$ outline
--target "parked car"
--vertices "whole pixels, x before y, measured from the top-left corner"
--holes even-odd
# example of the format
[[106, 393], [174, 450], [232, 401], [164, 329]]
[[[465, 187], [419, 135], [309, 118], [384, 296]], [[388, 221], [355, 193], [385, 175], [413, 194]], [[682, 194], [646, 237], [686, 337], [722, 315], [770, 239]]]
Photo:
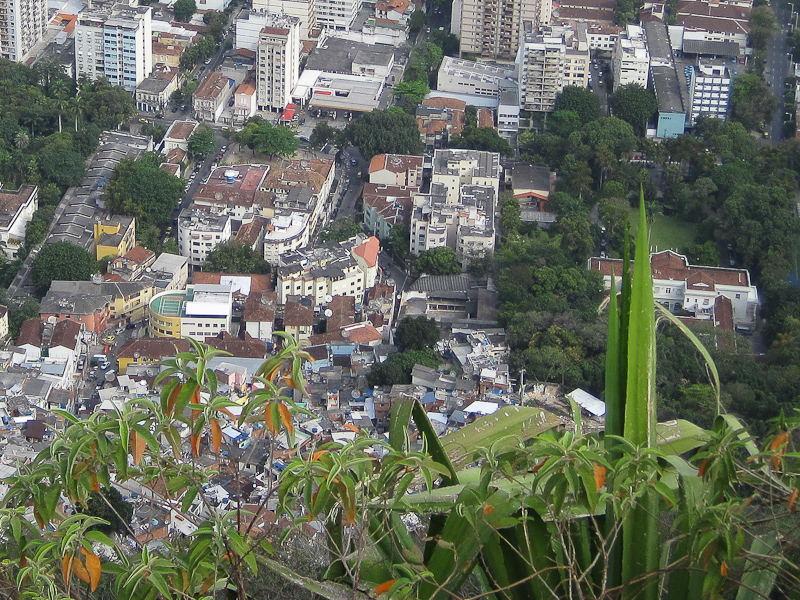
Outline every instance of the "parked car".
[[303, 118], [300, 121], [300, 125], [301, 125], [305, 124], [306, 120], [307, 119]]
[[178, 111], [178, 107], [176, 106], [172, 108], [171, 112], [174, 113]]
[[350, 161], [351, 166], [357, 166], [358, 164], [358, 160], [354, 158], [351, 158]]

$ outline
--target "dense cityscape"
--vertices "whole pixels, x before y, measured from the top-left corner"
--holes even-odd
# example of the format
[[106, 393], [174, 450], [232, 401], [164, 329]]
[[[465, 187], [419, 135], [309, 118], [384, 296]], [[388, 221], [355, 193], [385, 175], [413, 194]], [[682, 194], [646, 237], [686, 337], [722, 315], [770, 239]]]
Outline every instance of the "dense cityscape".
[[366, 598], [800, 598], [797, 443], [800, 439], [800, 127], [800, 29], [795, 5], [787, 0], [429, 0], [0, 0], [0, 535], [0, 594], [10, 599]]

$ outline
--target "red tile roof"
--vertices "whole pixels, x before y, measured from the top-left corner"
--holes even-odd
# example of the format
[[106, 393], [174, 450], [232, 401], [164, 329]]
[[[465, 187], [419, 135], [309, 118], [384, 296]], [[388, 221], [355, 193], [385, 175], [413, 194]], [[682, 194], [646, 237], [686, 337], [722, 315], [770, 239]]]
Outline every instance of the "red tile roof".
[[71, 349], [75, 349], [82, 329], [81, 324], [76, 321], [66, 319], [57, 323], [54, 327], [53, 333], [50, 344], [51, 347], [62, 346]]
[[39, 317], [34, 317], [23, 322], [20, 328], [20, 332], [17, 339], [16, 346], [22, 346], [28, 344], [37, 347], [41, 347], [42, 343], [42, 337], [43, 323]]
[[342, 328], [342, 335], [344, 337], [352, 342], [360, 344], [367, 344], [374, 342], [381, 341], [383, 338], [382, 334], [376, 330], [374, 326], [370, 323], [360, 323]]
[[377, 237], [371, 236], [370, 238], [358, 247], [354, 248], [353, 252], [358, 256], [362, 257], [366, 263], [368, 267], [373, 267], [377, 265], [379, 252], [380, 252], [380, 242]]

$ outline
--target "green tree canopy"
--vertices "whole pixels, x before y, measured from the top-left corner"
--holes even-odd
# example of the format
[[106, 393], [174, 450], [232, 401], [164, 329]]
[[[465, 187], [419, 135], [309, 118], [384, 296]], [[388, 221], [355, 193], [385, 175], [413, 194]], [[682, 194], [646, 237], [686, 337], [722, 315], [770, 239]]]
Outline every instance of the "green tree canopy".
[[554, 112], [565, 110], [575, 112], [580, 120], [584, 124], [597, 119], [600, 115], [600, 105], [598, 96], [586, 88], [574, 86], [565, 86], [556, 99], [554, 106]]
[[639, 135], [644, 135], [647, 122], [658, 108], [658, 103], [652, 92], [637, 84], [627, 84], [617, 89], [610, 98], [610, 105], [615, 116], [629, 123]]
[[751, 11], [750, 16], [750, 30], [749, 35], [753, 48], [760, 50], [765, 49], [769, 40], [778, 28], [778, 22], [773, 8], [767, 4], [759, 6], [755, 6]]
[[321, 241], [328, 241], [341, 242], [351, 238], [363, 231], [360, 225], [351, 219], [345, 218], [332, 220], [323, 230], [320, 237]]
[[195, 0], [177, 0], [173, 7], [175, 19], [180, 22], [188, 22], [196, 12], [197, 8]]
[[326, 144], [331, 143], [340, 146], [342, 141], [341, 139], [342, 135], [340, 131], [332, 127], [327, 120], [323, 120], [317, 122], [309, 138], [309, 142], [312, 148], [323, 148]]
[[394, 337], [395, 343], [401, 352], [423, 350], [427, 348], [433, 348], [440, 339], [441, 335], [439, 328], [434, 319], [427, 319], [423, 316], [419, 316], [415, 318], [407, 316], [398, 323]]
[[79, 185], [85, 178], [87, 169], [82, 156], [69, 147], [59, 147], [55, 145], [44, 147], [39, 156], [39, 162], [43, 175], [50, 181], [63, 188]]
[[202, 158], [213, 152], [216, 146], [216, 142], [213, 130], [206, 125], [200, 125], [188, 139], [188, 150], [191, 155]]
[[77, 281], [87, 281], [93, 273], [97, 272], [97, 263], [93, 255], [81, 247], [65, 242], [58, 242], [44, 245], [31, 264], [30, 276], [38, 295], [43, 296], [48, 292], [52, 280]]
[[451, 138], [449, 145], [452, 148], [463, 148], [493, 152], [497, 152], [504, 156], [511, 156], [513, 151], [507, 141], [501, 137], [495, 129], [491, 127], [474, 127], [468, 126], [463, 128], [462, 133]]
[[415, 10], [412, 14], [409, 23], [410, 32], [412, 36], [419, 32], [427, 23], [428, 20], [425, 12], [420, 10]]
[[411, 383], [411, 374], [413, 367], [417, 364], [434, 368], [438, 367], [441, 361], [432, 349], [426, 348], [421, 350], [400, 352], [391, 355], [382, 363], [375, 362], [367, 375], [367, 383], [371, 386], [389, 386], [397, 384], [406, 384]]
[[249, 246], [235, 241], [229, 241], [219, 245], [209, 253], [202, 267], [204, 271], [213, 272], [249, 274], [265, 274], [270, 272], [270, 266], [263, 258]]
[[403, 96], [404, 100], [408, 99], [409, 105], [418, 106], [426, 96], [431, 92], [426, 81], [421, 79], [415, 79], [410, 81], [403, 81], [397, 84], [395, 87], [394, 93], [399, 96]]
[[435, 275], [443, 275], [456, 274], [461, 272], [461, 268], [457, 262], [455, 253], [450, 247], [441, 247], [421, 252], [414, 264], [416, 269], [420, 272]]
[[361, 155], [368, 160], [377, 154], [387, 153], [410, 154], [422, 154], [424, 148], [420, 138], [419, 128], [414, 117], [405, 113], [388, 110], [376, 110], [362, 115], [349, 123], [345, 129], [345, 136], [347, 140], [359, 149]]
[[96, 525], [95, 529], [107, 534], [118, 533], [122, 534], [126, 533], [131, 522], [134, 510], [133, 504], [124, 500], [117, 488], [113, 487], [103, 487], [100, 492], [92, 491], [83, 513], [109, 521], [107, 525]]
[[751, 131], [761, 130], [764, 125], [769, 122], [775, 109], [775, 101], [769, 89], [762, 78], [755, 74], [747, 73], [734, 77], [731, 98], [731, 119], [742, 124], [746, 130]]
[[246, 145], [256, 154], [265, 154], [271, 157], [286, 157], [294, 155], [299, 147], [299, 142], [293, 130], [284, 126], [275, 126], [260, 118], [252, 118], [243, 129], [236, 134], [235, 138], [238, 143]]
[[143, 225], [148, 224], [163, 226], [170, 220], [173, 211], [184, 193], [184, 181], [158, 168], [162, 157], [155, 153], [145, 153], [139, 161], [129, 158], [124, 159], [117, 165], [105, 191], [105, 198], [108, 206], [116, 213], [133, 216]]

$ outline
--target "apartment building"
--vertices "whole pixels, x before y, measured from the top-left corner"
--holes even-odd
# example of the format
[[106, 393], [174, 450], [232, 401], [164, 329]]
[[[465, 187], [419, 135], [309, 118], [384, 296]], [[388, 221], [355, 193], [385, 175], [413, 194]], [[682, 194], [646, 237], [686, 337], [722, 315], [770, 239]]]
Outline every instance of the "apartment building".
[[178, 247], [181, 255], [188, 258], [190, 264], [194, 267], [201, 267], [207, 256], [212, 251], [220, 244], [229, 241], [232, 235], [231, 228], [231, 218], [226, 214], [221, 214], [199, 210], [195, 208], [189, 207], [181, 212], [178, 222]]
[[46, 31], [48, 20], [48, 4], [46, 0], [0, 0], [0, 57], [14, 62], [20, 62], [24, 60], [34, 45], [42, 39]]
[[690, 118], [691, 126], [695, 124], [700, 114], [726, 120], [731, 96], [733, 78], [727, 66], [722, 64], [700, 64], [686, 67], [689, 79], [689, 89], [691, 100]]
[[164, 112], [173, 92], [177, 90], [182, 80], [179, 69], [156, 65], [153, 73], [142, 81], [136, 88], [135, 97], [137, 109], [142, 112]]
[[217, 284], [191, 284], [184, 290], [165, 291], [152, 297], [148, 305], [149, 323], [148, 329], [150, 336], [157, 338], [190, 338], [200, 341], [205, 341], [207, 337], [217, 336], [224, 332], [230, 332], [233, 308], [232, 286]]
[[25, 238], [25, 228], [38, 208], [38, 187], [31, 185], [25, 185], [16, 190], [3, 190], [0, 183], [0, 248], [6, 259], [13, 259], [17, 257], [17, 252], [24, 242]]
[[[252, 9], [251, 13], [259, 13], [265, 15], [284, 15], [300, 19], [300, 31], [301, 39], [306, 40], [311, 39], [311, 33], [316, 27], [316, 4], [315, 0], [254, 0], [252, 4]], [[238, 27], [237, 30], [237, 48], [246, 47], [239, 44]], [[250, 19], [254, 19], [251, 15]]]
[[706, 41], [729, 41], [738, 43], [741, 49], [746, 48], [750, 27], [750, 14], [751, 6], [744, 3], [727, 3], [712, 1], [706, 2], [694, 0], [682, 0], [677, 4], [676, 18], [677, 24], [683, 26], [686, 32], [697, 33], [702, 33]]
[[575, 29], [564, 26], [544, 27], [534, 30], [532, 22], [525, 22], [525, 33], [516, 58], [516, 67], [519, 84], [520, 105], [523, 109], [534, 112], [552, 112], [557, 96], [566, 85], [584, 87], [588, 85], [589, 55], [588, 41], [576, 35]]
[[498, 97], [502, 88], [513, 85], [512, 79], [515, 75], [513, 69], [509, 66], [496, 65], [472, 61], [446, 56], [442, 61], [437, 74], [437, 91], [449, 92], [487, 97]]
[[114, 258], [125, 255], [136, 245], [136, 222], [134, 217], [119, 215], [115, 215], [103, 221], [96, 221], [93, 225], [93, 236], [96, 259], [100, 260], [106, 257]]
[[461, 43], [461, 53], [473, 53], [485, 57], [506, 60], [513, 60], [519, 46], [524, 21], [531, 21], [535, 27], [549, 23], [551, 18], [552, 4], [549, 0], [456, 0], [453, 4], [453, 31], [458, 33]]
[[461, 186], [465, 185], [484, 186], [499, 189], [501, 176], [500, 155], [496, 153], [475, 150], [457, 149], [443, 149], [434, 151], [432, 170], [432, 183], [443, 183], [447, 191], [447, 202], [452, 204], [458, 201]]
[[110, 13], [88, 13], [79, 15], [75, 31], [75, 69], [76, 77], [84, 75], [91, 79], [105, 76], [112, 85], [120, 85], [133, 94], [139, 84], [153, 72], [153, 65], [151, 8], [146, 6], [129, 6], [122, 4], [116, 4]]
[[299, 75], [301, 43], [300, 32], [300, 20], [296, 17], [273, 15], [259, 34], [257, 49], [256, 78], [256, 100], [259, 111], [282, 111], [291, 100], [291, 93], [297, 83]]
[[422, 185], [423, 160], [422, 156], [391, 154], [378, 154], [371, 159], [368, 170], [370, 184], [382, 184], [390, 186], [418, 186]]
[[234, 81], [224, 74], [219, 72], [213, 72], [207, 76], [195, 92], [193, 104], [196, 118], [201, 121], [209, 121], [214, 122], [218, 121], [227, 103], [230, 99], [234, 91], [233, 87]]
[[326, 28], [338, 30], [349, 30], [362, 6], [362, 0], [315, 0], [314, 5], [316, 25], [321, 28]]
[[628, 24], [624, 33], [617, 38], [612, 63], [614, 87], [615, 92], [621, 86], [632, 84], [637, 84], [645, 88], [647, 88], [650, 64], [650, 58], [644, 30], [641, 26]]
[[333, 296], [353, 296], [359, 304], [363, 299], [364, 293], [375, 285], [378, 273], [378, 256], [380, 249], [380, 242], [374, 237], [357, 236], [355, 242], [335, 243], [327, 243], [314, 247], [306, 247], [294, 252], [287, 253], [281, 257], [277, 273], [276, 289], [280, 306], [286, 304], [292, 296], [300, 295], [310, 298], [313, 306], [325, 306]]
[[365, 183], [362, 193], [362, 198], [364, 210], [364, 223], [368, 230], [381, 239], [388, 239], [392, 227], [397, 224], [409, 226], [414, 195], [420, 190], [418, 186], [405, 186]]
[[[754, 326], [759, 303], [758, 290], [751, 282], [749, 272], [743, 269], [711, 267], [691, 265], [686, 257], [671, 250], [654, 253], [651, 259], [654, 299], [678, 316], [713, 322], [715, 326], [730, 329], [736, 328], [748, 330]], [[612, 269], [617, 277], [617, 287], [622, 266], [620, 260], [592, 257], [589, 261], [589, 268], [603, 275], [606, 289], [610, 289]]]

